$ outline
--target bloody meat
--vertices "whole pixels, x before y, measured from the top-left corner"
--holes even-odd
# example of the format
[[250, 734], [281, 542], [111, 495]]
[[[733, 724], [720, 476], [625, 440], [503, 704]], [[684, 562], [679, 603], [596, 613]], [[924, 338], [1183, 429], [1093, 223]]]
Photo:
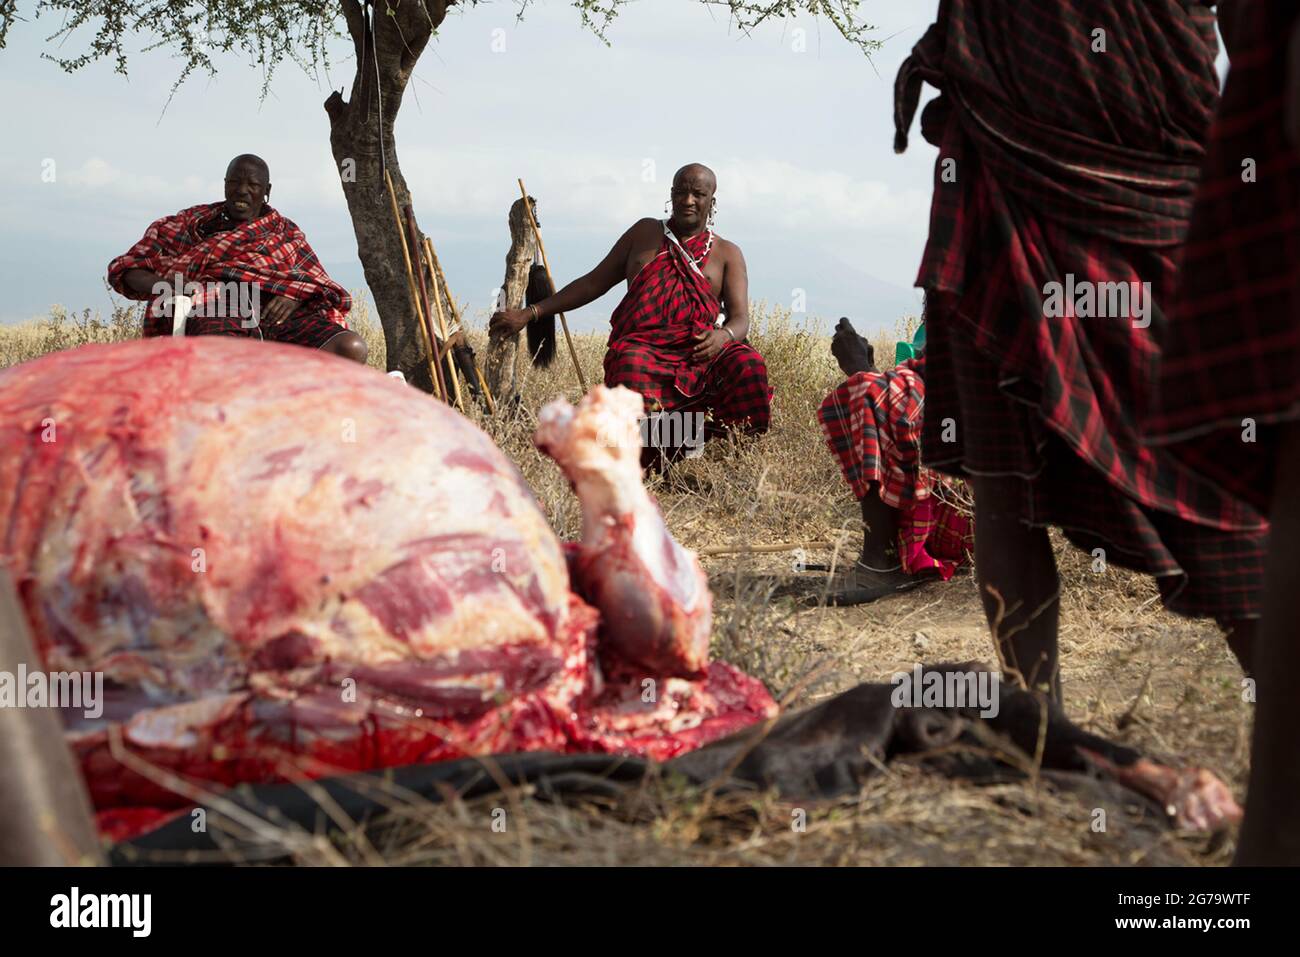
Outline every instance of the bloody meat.
[[68, 740], [80, 760], [104, 831], [122, 838], [188, 801], [172, 789], [169, 773], [223, 786], [520, 750], [619, 752], [668, 759], [777, 713], [763, 684], [707, 656], [712, 613], [706, 579], [693, 554], [674, 542], [640, 480], [636, 394], [597, 387], [575, 410], [562, 401], [543, 410], [537, 443], [566, 470], [584, 511], [584, 541], [563, 547], [519, 471], [476, 426], [446, 406], [373, 370], [294, 347], [232, 339], [194, 338], [85, 346], [0, 371], [0, 561], [14, 578], [46, 669], [104, 673], [108, 702], [98, 718], [66, 710]]

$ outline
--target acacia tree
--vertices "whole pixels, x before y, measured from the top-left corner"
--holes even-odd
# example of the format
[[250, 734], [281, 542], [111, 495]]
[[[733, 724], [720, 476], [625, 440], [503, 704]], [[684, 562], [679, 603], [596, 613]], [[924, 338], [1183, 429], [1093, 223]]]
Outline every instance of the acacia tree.
[[[70, 73], [100, 59], [112, 59], [119, 74], [127, 75], [127, 44], [133, 37], [147, 41], [146, 50], [169, 49], [185, 63], [172, 92], [197, 71], [213, 75], [233, 56], [243, 56], [262, 70], [265, 97], [276, 70], [287, 59], [311, 74], [329, 70], [328, 42], [336, 38], [351, 38], [355, 70], [348, 98], [334, 91], [323, 104], [330, 121], [330, 144], [357, 239], [360, 261], [384, 330], [390, 369], [401, 369], [412, 382], [431, 390], [422, 340], [408, 296], [399, 234], [393, 223], [383, 173], [391, 174], [401, 205], [410, 202], [392, 131], [409, 81], [423, 50], [442, 28], [450, 7], [469, 8], [487, 0], [35, 0], [27, 14], [35, 18], [62, 14], [62, 21], [45, 42], [59, 46], [43, 55]], [[733, 25], [745, 33], [762, 23], [805, 13], [829, 22], [839, 34], [867, 54], [879, 44], [866, 35], [871, 28], [856, 18], [860, 0], [699, 0], [706, 5], [725, 8]], [[627, 0], [568, 0], [584, 26], [606, 42], [608, 29]], [[20, 17], [18, 0], [0, 0], [0, 49], [4, 46], [11, 24]], [[64, 40], [85, 26], [94, 31], [85, 48], [65, 58], [61, 52]], [[514, 0], [519, 20], [535, 0]]]

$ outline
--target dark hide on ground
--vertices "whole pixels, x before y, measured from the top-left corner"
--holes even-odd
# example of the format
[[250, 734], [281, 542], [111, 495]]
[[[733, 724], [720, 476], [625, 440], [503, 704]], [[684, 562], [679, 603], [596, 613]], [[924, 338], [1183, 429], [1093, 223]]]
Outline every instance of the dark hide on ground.
[[[679, 774], [695, 784], [725, 791], [774, 789], [787, 800], [828, 799], [851, 795], [892, 758], [909, 755], [933, 770], [949, 776], [987, 782], [1016, 780], [1033, 771], [1032, 755], [1042, 746], [1042, 769], [1065, 773], [1050, 775], [1055, 784], [1077, 788], [1095, 796], [1100, 785], [1077, 748], [1085, 746], [1124, 767], [1140, 758], [1137, 752], [1088, 733], [1070, 723], [1060, 709], [1025, 691], [1001, 687], [998, 716], [982, 719], [975, 708], [894, 707], [894, 684], [863, 684], [819, 704], [744, 731], [658, 766], [639, 759], [605, 755], [512, 754], [341, 776], [315, 782], [349, 819], [360, 822], [382, 813], [392, 800], [392, 788], [436, 803], [454, 795], [467, 799], [494, 792], [509, 784], [533, 783], [541, 797], [588, 795], [614, 798], [656, 771]], [[283, 859], [282, 849], [213, 838], [221, 810], [208, 807], [209, 830], [194, 834], [189, 813], [112, 850], [111, 859], [116, 864], [175, 862], [176, 856], [157, 852], [222, 852], [230, 861]], [[223, 798], [273, 825], [295, 824], [311, 832], [333, 826], [315, 798], [300, 785], [284, 784], [236, 788]], [[1147, 799], [1107, 781], [1103, 789], [1133, 804]], [[980, 671], [979, 664], [929, 666], [926, 672]]]
[[[1050, 706], [1038, 696], [1005, 685], [1000, 689], [999, 714], [982, 719], [976, 708], [894, 707], [895, 684], [863, 684], [810, 708], [780, 717], [770, 729], [756, 726], [673, 760], [668, 766], [701, 783], [715, 782], [721, 788], [750, 787], [775, 788], [787, 799], [832, 798], [854, 793], [862, 782], [897, 755], [917, 755], [929, 767], [949, 776], [981, 780], [1012, 780], [1031, 768], [1042, 735], [1042, 768], [1081, 773], [1091, 768], [1076, 748], [1084, 746], [1125, 767], [1141, 757], [1137, 752], [1088, 733], [1072, 724], [1058, 706]], [[988, 670], [975, 663], [926, 667], [925, 672], [976, 672]]]

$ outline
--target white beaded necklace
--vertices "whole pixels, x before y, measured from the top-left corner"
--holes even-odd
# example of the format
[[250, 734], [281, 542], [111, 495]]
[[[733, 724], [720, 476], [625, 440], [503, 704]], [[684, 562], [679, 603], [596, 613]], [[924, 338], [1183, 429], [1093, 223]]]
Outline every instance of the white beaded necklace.
[[662, 221], [665, 234], [675, 243], [685, 256], [690, 264], [697, 272], [702, 272], [700, 265], [708, 256], [714, 241], [714, 233], [711, 227], [706, 227], [707, 238], [705, 246], [698, 258], [692, 256], [674, 233], [669, 228], [667, 219]]

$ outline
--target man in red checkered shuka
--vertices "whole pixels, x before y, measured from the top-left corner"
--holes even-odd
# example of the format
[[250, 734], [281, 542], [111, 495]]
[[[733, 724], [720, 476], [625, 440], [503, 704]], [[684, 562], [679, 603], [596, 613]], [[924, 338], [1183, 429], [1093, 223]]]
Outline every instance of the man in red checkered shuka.
[[1300, 647], [1295, 628], [1300, 616], [1300, 348], [1300, 7], [1292, 0], [1251, 0], [1217, 5], [1231, 67], [1211, 136], [1187, 239], [1180, 258], [1180, 281], [1161, 343], [1160, 373], [1146, 411], [1145, 432], [1149, 443], [1270, 516], [1261, 627], [1252, 655], [1256, 705], [1246, 812], [1234, 862], [1253, 865], [1300, 865], [1300, 732], [1295, 691], [1300, 679]]
[[973, 547], [971, 518], [953, 504], [955, 481], [923, 467], [920, 453], [925, 401], [925, 360], [923, 352], [883, 372], [876, 367], [873, 348], [845, 316], [838, 321], [830, 349], [847, 378], [827, 395], [816, 412], [828, 446], [861, 509], [864, 535], [860, 557], [830, 583], [823, 598], [827, 604], [841, 606], [866, 604], [934, 579], [948, 580], [966, 562]]
[[1167, 608], [1180, 614], [1217, 619], [1245, 671], [1260, 611], [1266, 522], [1260, 511], [1166, 452], [1143, 443], [1139, 423], [1151, 399], [1179, 248], [1185, 238], [1218, 92], [1216, 23], [1208, 5], [1182, 0], [942, 0], [937, 19], [900, 70], [896, 85], [896, 151], [903, 152], [924, 81], [941, 90], [922, 115], [921, 133], [938, 148], [929, 235], [917, 281], [927, 300], [926, 400], [921, 453], [927, 467], [970, 479], [975, 499], [975, 566], [985, 613], [1009, 672], [1059, 695], [1058, 634], [1060, 583], [1047, 527], [1056, 525], [1073, 544], [1092, 553], [1094, 572], [1115, 564], [1152, 574]]
[[329, 277], [299, 228], [267, 204], [271, 190], [269, 168], [263, 159], [245, 153], [230, 161], [224, 179], [225, 202], [197, 205], [153, 222], [139, 242], [108, 265], [109, 286], [128, 298], [147, 301], [143, 331], [145, 337], [179, 334], [245, 336], [306, 346], [365, 363], [367, 356], [365, 340], [346, 326], [351, 303], [348, 292]]
[[[769, 429], [771, 392], [764, 360], [746, 341], [749, 329], [747, 271], [739, 246], [714, 234], [712, 226], [717, 178], [706, 166], [691, 163], [675, 173], [671, 193], [672, 215], [666, 220], [643, 218], [626, 231], [598, 266], [542, 301], [526, 308], [496, 312], [490, 322], [491, 335], [513, 335], [538, 316], [574, 309], [593, 301], [626, 279], [629, 290], [610, 318], [612, 328], [604, 363], [605, 385], [622, 385], [644, 396], [647, 414], [662, 411], [700, 416], [704, 434], [717, 434], [728, 428], [758, 434]], [[699, 435], [700, 430], [691, 424], [664, 429], [656, 438]], [[716, 324], [722, 311], [726, 322]]]

